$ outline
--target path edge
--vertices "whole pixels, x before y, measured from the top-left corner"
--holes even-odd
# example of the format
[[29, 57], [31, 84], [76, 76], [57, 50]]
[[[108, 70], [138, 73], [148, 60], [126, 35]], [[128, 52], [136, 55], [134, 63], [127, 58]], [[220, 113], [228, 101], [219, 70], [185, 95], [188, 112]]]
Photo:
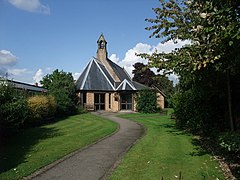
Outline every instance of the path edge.
[[[117, 160], [110, 168], [100, 179], [103, 180], [108, 180], [109, 178], [112, 174], [115, 169], [119, 166], [123, 159], [125, 155], [129, 152], [132, 147], [136, 144], [146, 135], [148, 130], [142, 123], [134, 121], [134, 122], [140, 126], [143, 132], [140, 137], [133, 142], [127, 149], [120, 154]], [[126, 120], [131, 121], [131, 120], [123, 118], [122, 119]]]
[[[82, 152], [83, 151], [100, 142], [116, 134], [120, 129], [120, 124], [111, 120], [111, 119], [106, 118], [102, 117], [106, 120], [111, 121], [117, 124], [117, 129], [115, 131], [108, 135], [103, 137], [92, 143], [81, 148], [70, 153], [55, 161], [47, 165], [42, 167], [31, 174], [27, 176], [20, 178], [23, 180], [30, 180], [53, 168], [54, 167], [58, 164], [71, 157], [78, 153]], [[95, 114], [93, 114], [96, 116], [99, 116]]]

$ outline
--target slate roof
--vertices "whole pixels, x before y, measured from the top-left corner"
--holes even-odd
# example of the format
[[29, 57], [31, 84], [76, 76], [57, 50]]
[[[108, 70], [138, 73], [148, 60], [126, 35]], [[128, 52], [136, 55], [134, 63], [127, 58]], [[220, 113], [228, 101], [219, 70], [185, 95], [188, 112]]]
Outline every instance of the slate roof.
[[85, 68], [80, 76], [76, 82], [77, 91], [78, 90], [92, 90], [97, 91], [95, 90], [102, 91], [135, 91], [148, 88], [148, 87], [136, 82], [132, 81], [130, 77], [126, 71], [121, 67], [109, 59], [107, 59], [107, 61], [114, 71], [119, 78], [121, 82], [115, 82], [108, 70], [102, 62], [95, 58], [93, 58], [88, 64]]
[[112, 67], [114, 71], [121, 81], [124, 81], [122, 80], [126, 79], [131, 81], [131, 79], [129, 75], [127, 73], [124, 68], [120, 67], [120, 66], [113, 62], [109, 59], [107, 59], [107, 61], [111, 67]]
[[114, 86], [114, 82], [110, 75], [106, 69], [100, 62], [95, 59], [94, 59], [90, 61], [90, 62], [84, 70], [82, 74], [81, 74], [79, 78], [76, 82], [76, 86], [77, 90], [96, 90], [107, 91], [111, 91], [115, 90]]

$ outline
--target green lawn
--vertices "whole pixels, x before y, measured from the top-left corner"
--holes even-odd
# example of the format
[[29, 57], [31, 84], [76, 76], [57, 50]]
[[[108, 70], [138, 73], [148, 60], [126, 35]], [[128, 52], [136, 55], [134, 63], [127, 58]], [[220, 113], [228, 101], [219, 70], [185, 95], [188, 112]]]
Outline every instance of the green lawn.
[[99, 139], [114, 132], [117, 128], [117, 124], [94, 115], [90, 114], [84, 114], [80, 115], [72, 116], [64, 120], [52, 124], [39, 127], [33, 128], [20, 132], [10, 139], [6, 140], [1, 139], [0, 146], [0, 179], [18, 179], [24, 176], [28, 175], [42, 167], [72, 152], [98, 140]]
[[121, 115], [121, 117], [130, 119], [142, 123], [147, 129], [146, 135], [128, 152], [110, 178], [111, 180], [115, 179], [134, 180], [132, 179], [142, 180], [151, 180], [164, 178], [164, 180], [174, 179], [178, 179], [180, 171], [184, 179], [195, 180], [205, 179], [209, 180], [224, 179], [223, 174], [219, 167], [218, 163], [206, 152], [200, 148], [198, 138], [179, 130], [175, 129], [174, 121], [169, 119], [169, 116], [161, 116], [158, 114], [129, 114], [127, 115]]

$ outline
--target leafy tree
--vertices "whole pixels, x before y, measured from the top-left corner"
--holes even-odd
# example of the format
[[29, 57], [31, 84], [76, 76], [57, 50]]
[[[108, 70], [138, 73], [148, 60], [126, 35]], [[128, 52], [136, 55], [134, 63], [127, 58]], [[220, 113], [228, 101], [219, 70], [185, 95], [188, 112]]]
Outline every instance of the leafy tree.
[[20, 92], [19, 92], [11, 86], [11, 84], [6, 81], [2, 80], [0, 80], [0, 116], [1, 114], [0, 121], [0, 128], [18, 128], [23, 125], [24, 122], [28, 119], [29, 115], [29, 109], [28, 109], [26, 97]]
[[164, 75], [159, 75], [161, 74], [156, 75], [147, 65], [145, 65], [142, 63], [136, 62], [133, 66], [135, 69], [133, 71], [134, 76], [133, 79], [135, 81], [150, 87], [153, 86], [157, 87], [163, 91], [167, 96], [167, 102], [171, 107], [171, 98], [175, 91], [173, 84], [173, 82], [168, 79], [169, 78]]
[[[173, 71], [180, 76], [180, 89], [183, 98], [189, 91], [191, 95], [188, 104], [184, 104], [184, 99], [180, 97], [176, 108], [185, 105], [189, 116], [188, 122], [193, 122], [195, 119], [194, 114], [191, 115], [191, 106], [193, 107], [197, 100], [205, 101], [200, 107], [196, 107], [196, 111], [202, 108], [203, 112], [207, 112], [204, 117], [198, 114], [198, 124], [203, 130], [203, 123], [199, 122], [206, 117], [211, 118], [210, 122], [205, 122], [208, 128], [213, 125], [219, 115], [223, 117], [228, 113], [231, 130], [235, 129], [232, 114], [232, 106], [231, 79], [239, 73], [240, 69], [240, 10], [238, 1], [230, 0], [211, 0], [207, 1], [197, 0], [183, 0], [179, 1], [173, 0], [166, 1], [160, 0], [160, 8], [153, 8], [157, 18], [151, 19], [145, 19], [153, 25], [145, 29], [153, 31], [150, 37], [162, 38], [163, 42], [171, 40], [175, 41], [182, 40], [190, 40], [189, 44], [168, 54], [164, 53], [142, 54], [141, 56], [149, 60], [149, 65], [165, 70], [165, 74]], [[179, 119], [183, 120], [184, 115], [178, 110], [176, 114]], [[214, 104], [221, 108], [218, 110], [215, 109]]]
[[75, 90], [75, 86], [73, 77], [71, 73], [67, 73], [63, 71], [59, 71], [57, 68], [52, 74], [49, 74], [42, 78], [41, 84], [43, 84], [43, 87], [47, 88], [49, 90], [49, 94], [53, 96], [54, 96], [57, 106], [57, 114], [58, 116], [65, 115], [69, 115], [75, 113], [76, 109], [75, 105], [76, 97]]
[[133, 65], [134, 68], [133, 73], [134, 75], [133, 80], [140, 83], [150, 87], [152, 84], [153, 86], [154, 81], [155, 73], [148, 68], [147, 66], [142, 63], [141, 63], [138, 62]]
[[140, 91], [139, 92], [137, 98], [137, 109], [139, 112], [146, 113], [153, 113], [157, 111], [157, 101], [156, 92], [153, 90], [145, 89]]

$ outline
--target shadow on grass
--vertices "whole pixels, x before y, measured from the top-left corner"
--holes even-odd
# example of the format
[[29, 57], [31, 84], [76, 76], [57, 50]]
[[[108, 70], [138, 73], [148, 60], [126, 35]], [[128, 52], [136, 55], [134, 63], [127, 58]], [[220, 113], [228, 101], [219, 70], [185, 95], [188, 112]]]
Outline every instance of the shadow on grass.
[[[172, 135], [177, 136], [182, 136], [180, 135], [189, 136], [193, 136], [188, 132], [184, 131], [176, 127], [175, 124], [162, 124], [157, 126], [159, 127], [157, 128], [162, 128], [166, 129], [166, 132]], [[201, 156], [211, 153], [209, 152], [202, 147], [202, 143], [200, 139], [194, 138], [193, 137], [191, 142], [194, 146], [194, 148], [193, 152], [190, 153], [191, 156]]]
[[175, 126], [175, 124], [162, 124], [157, 126], [159, 127], [157, 128], [164, 128], [166, 131], [168, 133], [176, 136], [181, 135], [190, 136], [190, 133], [187, 132], [180, 129]]
[[192, 143], [195, 147], [193, 152], [190, 153], [191, 156], [203, 156], [207, 154], [211, 154], [211, 153], [202, 147], [202, 143], [201, 140], [197, 139], [193, 138], [195, 139], [192, 139]]
[[33, 146], [39, 142], [41, 140], [61, 135], [58, 131], [57, 129], [53, 128], [39, 127], [35, 127], [37, 128], [32, 128], [27, 130], [23, 130], [19, 132], [18, 132], [10, 137], [6, 138], [7, 137], [0, 137], [0, 173], [2, 173], [16, 167], [19, 164], [26, 162], [26, 157]]

